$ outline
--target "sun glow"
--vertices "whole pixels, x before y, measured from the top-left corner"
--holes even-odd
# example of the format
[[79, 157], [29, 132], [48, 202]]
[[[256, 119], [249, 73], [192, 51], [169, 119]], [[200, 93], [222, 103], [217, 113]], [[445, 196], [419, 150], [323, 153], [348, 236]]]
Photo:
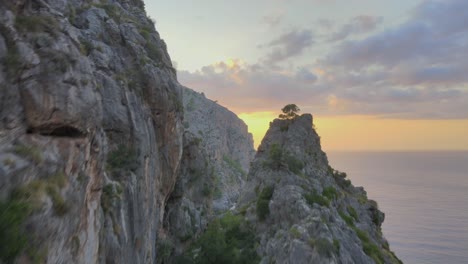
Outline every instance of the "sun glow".
[[[385, 119], [372, 116], [359, 116], [314, 116], [314, 123], [318, 133], [321, 137], [322, 148], [326, 151], [355, 151], [362, 150], [375, 151], [382, 150], [393, 151], [416, 150], [422, 151], [429, 150], [464, 150], [468, 149], [468, 120], [416, 120], [394, 119]], [[251, 113], [243, 113], [238, 116], [249, 126], [249, 130], [253, 135], [255, 148], [257, 148], [269, 127], [269, 123], [279, 115], [275, 112], [255, 112]]]

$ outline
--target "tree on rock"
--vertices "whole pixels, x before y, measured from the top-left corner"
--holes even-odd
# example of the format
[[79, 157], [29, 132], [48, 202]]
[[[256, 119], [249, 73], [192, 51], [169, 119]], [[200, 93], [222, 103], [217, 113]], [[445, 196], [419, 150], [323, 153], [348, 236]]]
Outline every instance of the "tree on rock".
[[279, 117], [281, 119], [293, 119], [299, 115], [296, 113], [300, 112], [300, 108], [295, 104], [289, 104], [287, 105], [281, 109], [283, 113], [284, 114], [280, 114]]

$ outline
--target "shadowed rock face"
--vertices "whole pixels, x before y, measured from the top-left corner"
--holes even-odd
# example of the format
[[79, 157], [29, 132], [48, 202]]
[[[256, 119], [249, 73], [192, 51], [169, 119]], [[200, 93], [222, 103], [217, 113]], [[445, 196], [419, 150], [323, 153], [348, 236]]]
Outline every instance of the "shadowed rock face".
[[320, 146], [320, 139], [313, 127], [312, 116], [307, 113], [291, 120], [274, 120], [260, 146], [249, 173], [248, 180], [241, 194], [237, 208], [255, 227], [260, 243], [257, 251], [262, 258], [261, 263], [269, 263], [273, 260], [278, 263], [398, 263], [396, 256], [389, 250], [387, 241], [382, 237], [381, 228], [384, 215], [379, 211], [375, 202], [367, 199], [365, 191], [361, 188], [354, 187], [345, 178], [345, 174], [333, 170], [328, 164], [327, 158]]
[[165, 227], [167, 236], [160, 242], [169, 243], [174, 250], [175, 255], [180, 254], [191, 241], [199, 236], [205, 229], [207, 224], [215, 217], [224, 213], [235, 206], [249, 170], [250, 163], [254, 155], [252, 134], [248, 133], [246, 124], [229, 110], [206, 98], [203, 94], [184, 88], [183, 92], [184, 102], [184, 125], [185, 129], [184, 140], [184, 150], [179, 177], [174, 191], [171, 196], [166, 209]]
[[153, 263], [158, 255], [155, 247], [164, 214], [166, 202], [175, 185], [183, 148], [182, 103], [182, 89], [179, 85], [164, 43], [143, 10], [143, 2], [138, 0], [105, 1], [57, 0], [25, 1], [0, 1], [0, 198], [6, 205], [20, 203], [32, 208], [21, 222], [28, 241], [22, 244], [17, 255], [22, 259], [33, 258], [52, 263]]

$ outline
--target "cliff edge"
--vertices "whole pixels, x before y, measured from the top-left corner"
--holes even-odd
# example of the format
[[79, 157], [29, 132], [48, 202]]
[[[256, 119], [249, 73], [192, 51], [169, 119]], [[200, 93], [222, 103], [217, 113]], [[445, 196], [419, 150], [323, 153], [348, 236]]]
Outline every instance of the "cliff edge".
[[390, 251], [388, 243], [382, 235], [381, 226], [385, 215], [379, 210], [376, 202], [368, 199], [363, 188], [353, 186], [344, 173], [333, 170], [328, 163], [326, 155], [321, 149], [320, 138], [314, 129], [311, 114], [305, 114], [295, 118], [283, 120], [277, 118], [273, 121], [260, 146], [251, 167], [246, 186], [241, 194], [237, 210], [253, 226], [259, 242], [257, 250], [262, 263], [331, 263], [400, 263], [397, 257]]

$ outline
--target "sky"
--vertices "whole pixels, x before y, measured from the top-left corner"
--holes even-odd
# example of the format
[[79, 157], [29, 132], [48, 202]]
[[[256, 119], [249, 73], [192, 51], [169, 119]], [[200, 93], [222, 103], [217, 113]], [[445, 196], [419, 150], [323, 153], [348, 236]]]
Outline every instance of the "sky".
[[239, 115], [247, 124], [254, 137], [255, 145], [259, 144], [269, 126], [269, 122], [277, 116], [284, 105], [295, 102], [304, 113], [312, 113], [325, 150], [468, 150], [468, 11], [468, 0], [458, 0], [248, 0], [229, 1], [209, 0], [146, 1], [147, 14], [156, 21], [156, 28], [166, 43], [181, 84], [200, 92]]

